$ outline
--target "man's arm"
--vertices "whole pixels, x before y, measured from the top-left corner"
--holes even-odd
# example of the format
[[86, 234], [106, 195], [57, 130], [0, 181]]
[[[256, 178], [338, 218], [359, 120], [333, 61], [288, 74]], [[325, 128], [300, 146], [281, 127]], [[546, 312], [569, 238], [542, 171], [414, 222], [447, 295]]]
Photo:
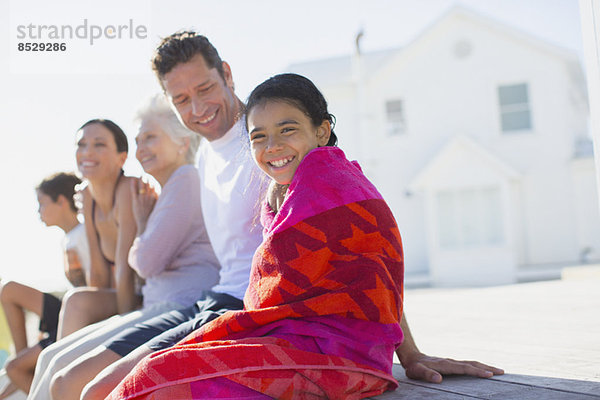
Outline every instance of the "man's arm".
[[474, 361], [464, 361], [445, 358], [434, 357], [421, 353], [418, 349], [410, 331], [410, 329], [404, 313], [401, 322], [401, 326], [404, 336], [404, 342], [397, 348], [396, 353], [402, 365], [405, 369], [407, 377], [418, 380], [422, 380], [434, 383], [438, 383], [442, 382], [442, 375], [467, 375], [485, 378], [504, 374], [503, 370]]

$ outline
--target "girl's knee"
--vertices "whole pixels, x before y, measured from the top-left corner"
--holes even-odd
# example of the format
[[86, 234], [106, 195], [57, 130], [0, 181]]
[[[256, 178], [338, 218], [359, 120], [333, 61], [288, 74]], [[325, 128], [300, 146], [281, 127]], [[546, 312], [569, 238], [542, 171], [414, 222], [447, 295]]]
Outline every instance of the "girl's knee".
[[72, 308], [77, 306], [78, 304], [83, 298], [85, 296], [82, 291], [79, 290], [79, 288], [75, 288], [66, 292], [62, 299], [62, 307], [70, 307]]
[[75, 288], [68, 291], [64, 296], [62, 300], [61, 313], [64, 317], [69, 317], [74, 316], [78, 318], [84, 317], [89, 314], [90, 310], [99, 306], [97, 299], [94, 295], [90, 295], [89, 288]]
[[2, 304], [11, 303], [13, 298], [14, 298], [14, 293], [17, 289], [17, 287], [19, 284], [13, 281], [9, 281], [0, 285], [0, 301]]
[[23, 376], [24, 374], [28, 374], [32, 372], [33, 368], [35, 368], [35, 364], [32, 365], [22, 358], [16, 357], [7, 362], [4, 367], [7, 375], [13, 382], [19, 377]]
[[11, 359], [5, 364], [4, 368], [6, 372], [6, 373], [11, 380], [14, 380], [14, 376], [20, 371], [20, 367], [19, 363], [18, 358], [13, 358], [15, 359]]

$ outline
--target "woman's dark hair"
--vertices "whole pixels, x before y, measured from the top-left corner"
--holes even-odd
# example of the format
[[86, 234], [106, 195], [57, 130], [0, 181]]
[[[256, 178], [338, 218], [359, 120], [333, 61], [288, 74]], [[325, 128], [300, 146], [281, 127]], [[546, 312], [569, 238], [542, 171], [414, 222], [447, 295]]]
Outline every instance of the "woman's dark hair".
[[57, 201], [60, 195], [64, 196], [69, 202], [70, 207], [73, 211], [77, 211], [77, 208], [74, 202], [75, 186], [81, 183], [81, 181], [75, 174], [69, 173], [64, 173], [60, 172], [52, 175], [46, 178], [36, 187], [36, 191], [41, 192], [51, 198], [53, 202]]
[[221, 77], [225, 79], [222, 59], [220, 57], [216, 49], [205, 36], [199, 34], [193, 31], [179, 31], [163, 39], [155, 51], [152, 61], [152, 67], [161, 85], [163, 77], [177, 65], [188, 62], [198, 54], [202, 56], [208, 68], [216, 68]]
[[289, 73], [285, 73], [270, 78], [256, 87], [252, 92], [248, 98], [246, 106], [246, 127], [248, 114], [254, 107], [262, 105], [268, 101], [281, 101], [289, 103], [299, 108], [304, 114], [308, 116], [314, 126], [320, 126], [325, 119], [331, 123], [331, 134], [328, 142], [326, 146], [337, 146], [337, 138], [334, 132], [335, 119], [333, 115], [328, 112], [326, 100], [322, 94], [310, 80], [300, 75]]
[[128, 143], [127, 138], [124, 132], [117, 124], [110, 120], [106, 119], [92, 119], [83, 124], [79, 129], [79, 131], [90, 125], [95, 124], [99, 124], [103, 126], [108, 129], [111, 133], [113, 137], [116, 144], [117, 152], [121, 153], [125, 152], [126, 154], [128, 151]]

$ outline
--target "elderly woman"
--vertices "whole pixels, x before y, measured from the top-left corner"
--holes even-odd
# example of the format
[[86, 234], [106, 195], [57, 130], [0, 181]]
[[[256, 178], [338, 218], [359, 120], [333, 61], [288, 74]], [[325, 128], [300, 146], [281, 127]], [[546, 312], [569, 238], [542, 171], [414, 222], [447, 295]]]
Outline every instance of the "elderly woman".
[[145, 305], [141, 310], [85, 328], [57, 343], [44, 362], [39, 362], [29, 398], [78, 399], [82, 387], [95, 376], [96, 372], [120, 357], [117, 353], [109, 352], [102, 344], [116, 333], [167, 310], [188, 306], [196, 300], [199, 291], [210, 288], [217, 283], [219, 266], [207, 236], [200, 206], [199, 176], [193, 164], [199, 141], [198, 136], [183, 127], [162, 97], [156, 96], [138, 113], [139, 132], [136, 138], [137, 148], [136, 156], [146, 172], [153, 176], [162, 187], [159, 198], [148, 184], [138, 181], [131, 181], [128, 187], [132, 201], [132, 211], [137, 229], [137, 235], [128, 254], [131, 267], [146, 281], [142, 290]]

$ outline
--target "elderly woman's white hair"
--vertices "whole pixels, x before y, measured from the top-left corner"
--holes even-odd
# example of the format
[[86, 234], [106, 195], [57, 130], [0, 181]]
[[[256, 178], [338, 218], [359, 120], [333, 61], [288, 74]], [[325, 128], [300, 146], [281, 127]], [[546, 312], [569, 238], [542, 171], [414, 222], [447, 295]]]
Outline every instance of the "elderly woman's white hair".
[[158, 124], [162, 129], [176, 144], [183, 144], [185, 138], [189, 138], [189, 146], [185, 158], [188, 163], [194, 163], [196, 154], [200, 141], [201, 136], [183, 126], [163, 94], [156, 94], [147, 101], [138, 111], [134, 120], [140, 124], [148, 121], [152, 121]]

